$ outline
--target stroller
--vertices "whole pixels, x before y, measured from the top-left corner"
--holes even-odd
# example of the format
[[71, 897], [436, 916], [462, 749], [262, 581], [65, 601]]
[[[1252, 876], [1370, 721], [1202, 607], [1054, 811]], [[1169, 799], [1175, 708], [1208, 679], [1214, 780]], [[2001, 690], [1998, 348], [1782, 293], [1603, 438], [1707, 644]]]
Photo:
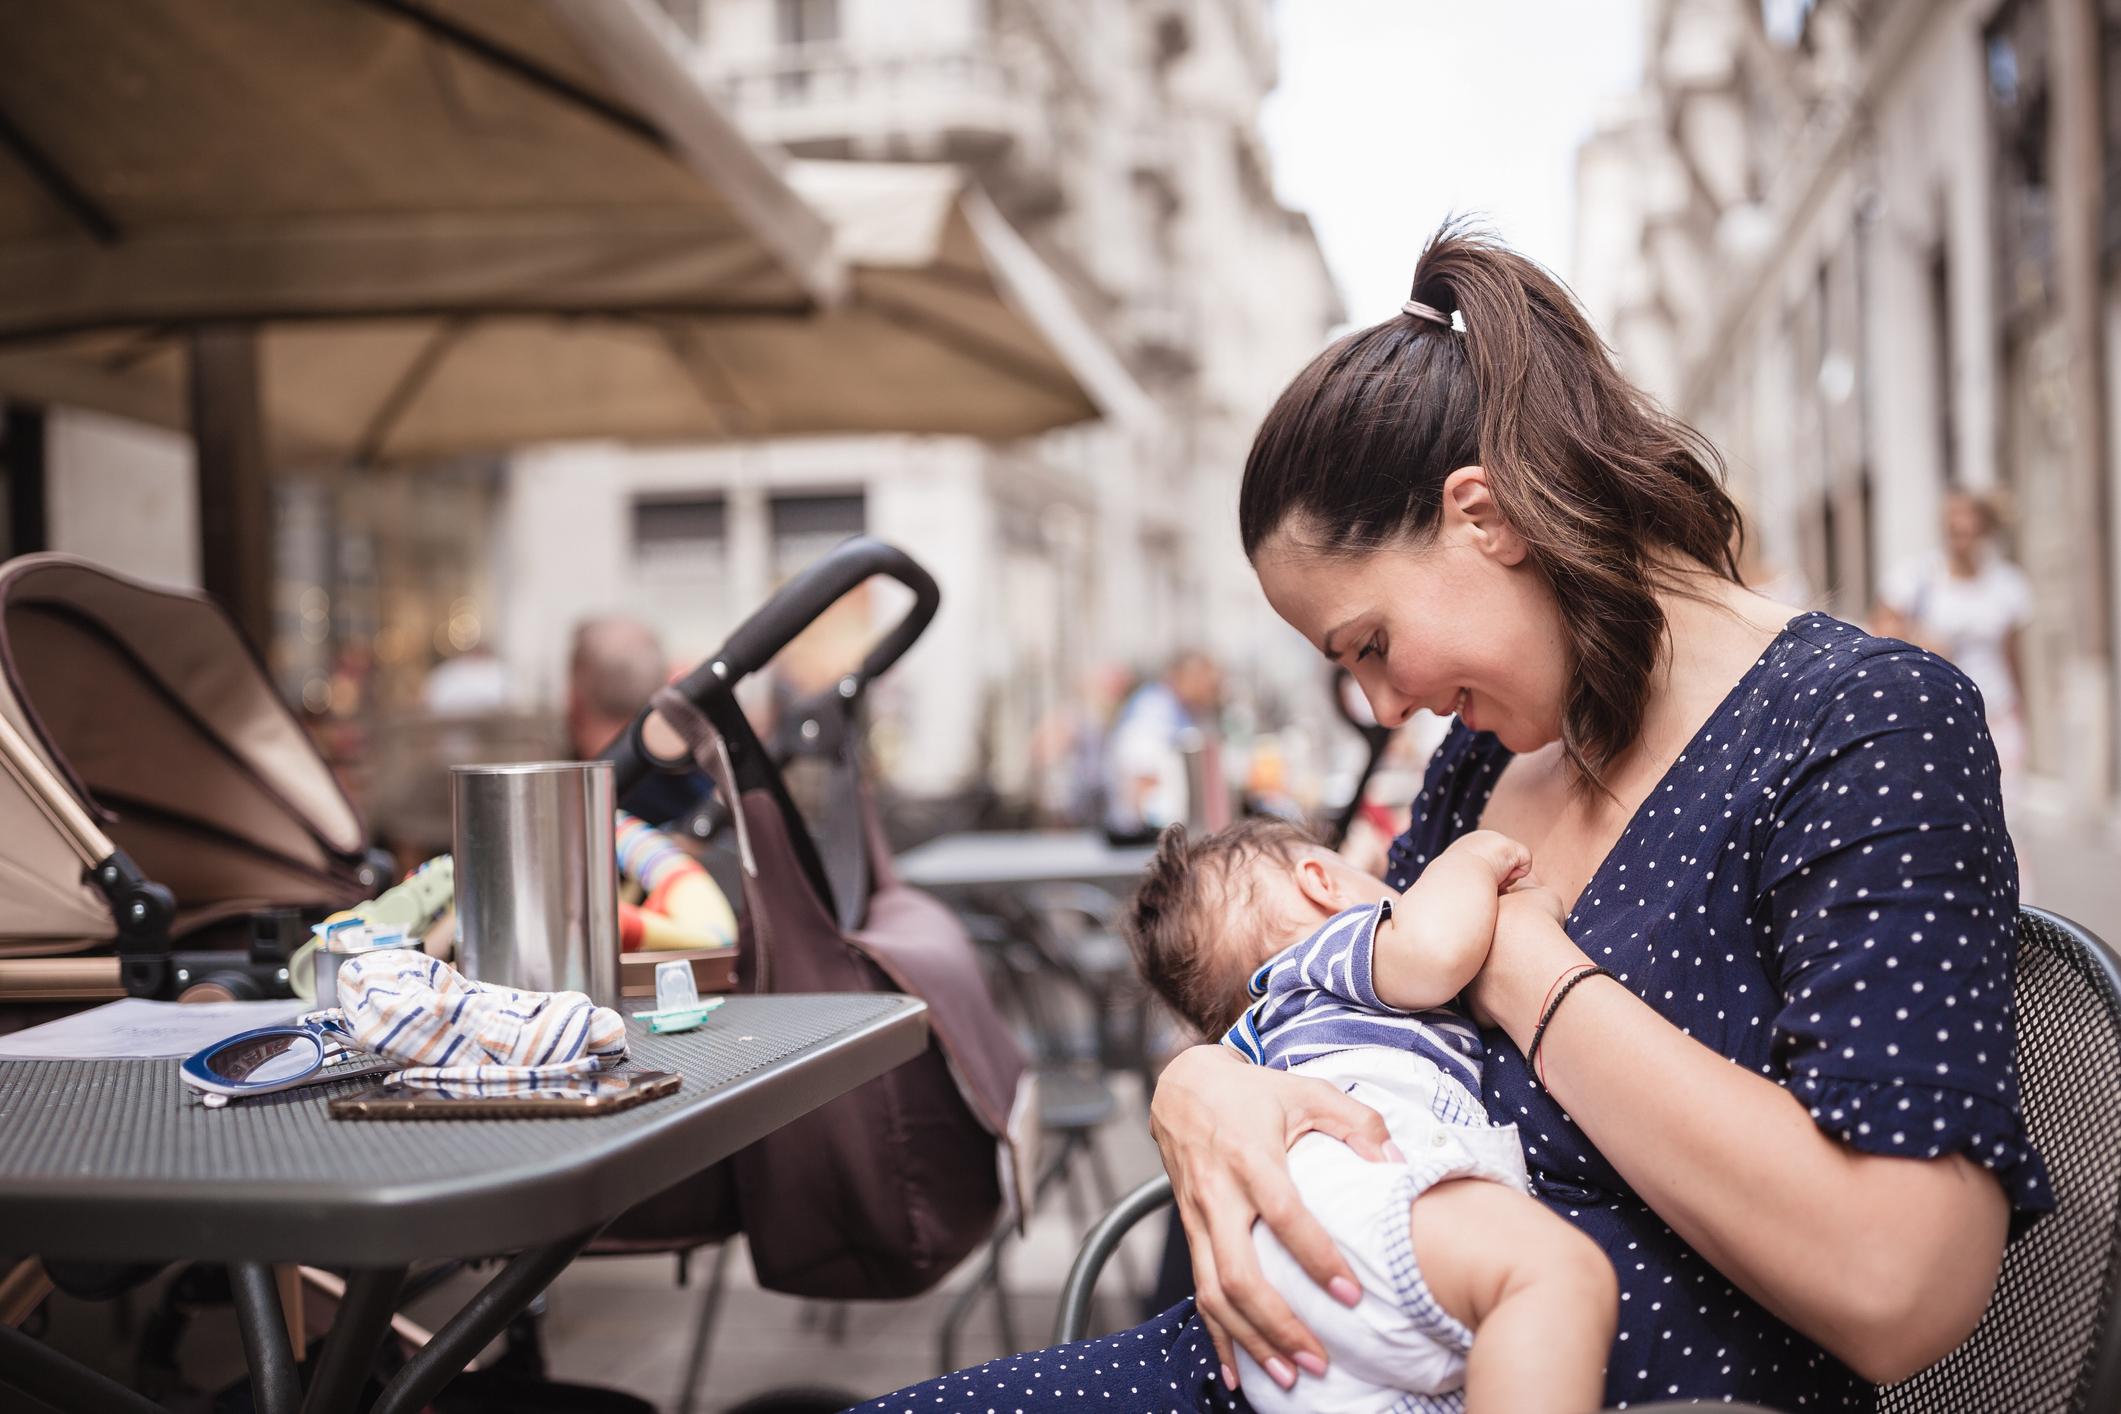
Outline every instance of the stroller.
[[70, 556], [41, 552], [0, 565], [0, 819], [6, 823], [0, 876], [0, 1000], [70, 1002], [124, 996], [246, 999], [289, 995], [287, 964], [309, 921], [368, 896], [387, 879], [388, 863], [369, 856], [354, 808], [226, 614], [204, 595], [150, 586]]
[[[620, 1219], [604, 1240], [633, 1248], [694, 1246], [742, 1229], [761, 1284], [789, 1294], [825, 1299], [890, 1299], [929, 1290], [991, 1232], [1006, 1203], [1014, 1209], [1030, 1158], [1018, 1141], [1037, 1127], [1022, 1054], [989, 993], [979, 959], [956, 916], [932, 898], [899, 884], [856, 753], [863, 690], [917, 640], [940, 604], [934, 580], [900, 550], [856, 536], [795, 577], [688, 677], [658, 694], [651, 709], [684, 739], [688, 754], [658, 759], [643, 740], [647, 711], [604, 752], [615, 764], [621, 797], [655, 770], [706, 772], [735, 843], [741, 896], [738, 987], [757, 992], [905, 990], [927, 1001], [932, 1041], [926, 1054], [799, 1119], [709, 1172]], [[843, 596], [876, 574], [912, 589], [914, 606], [851, 673], [786, 713], [769, 750], [739, 708], [733, 690]], [[781, 768], [797, 753], [826, 759], [829, 808], [814, 831], [792, 798]]]

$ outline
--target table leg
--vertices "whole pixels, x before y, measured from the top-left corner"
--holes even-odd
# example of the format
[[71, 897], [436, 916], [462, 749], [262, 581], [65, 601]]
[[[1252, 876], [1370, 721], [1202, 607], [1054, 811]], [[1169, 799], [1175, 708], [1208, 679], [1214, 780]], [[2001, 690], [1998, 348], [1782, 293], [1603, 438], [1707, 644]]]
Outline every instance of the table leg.
[[351, 1273], [337, 1307], [302, 1406], [302, 1414], [351, 1414], [367, 1376], [372, 1358], [388, 1331], [407, 1272], [407, 1267], [359, 1269]]
[[301, 1389], [273, 1267], [262, 1262], [231, 1263], [229, 1270], [240, 1333], [251, 1375], [254, 1407], [262, 1414], [296, 1414], [301, 1398]]
[[10, 1326], [0, 1326], [0, 1387], [31, 1396], [52, 1408], [74, 1414], [168, 1414], [162, 1407]]
[[517, 1255], [419, 1350], [408, 1361], [371, 1410], [371, 1414], [412, 1414], [428, 1405], [502, 1329], [534, 1300], [574, 1259], [601, 1230], [600, 1226], [548, 1246], [525, 1250]]
[[21, 1325], [53, 1291], [53, 1285], [40, 1259], [35, 1256], [22, 1259], [0, 1279], [0, 1324], [12, 1327]]

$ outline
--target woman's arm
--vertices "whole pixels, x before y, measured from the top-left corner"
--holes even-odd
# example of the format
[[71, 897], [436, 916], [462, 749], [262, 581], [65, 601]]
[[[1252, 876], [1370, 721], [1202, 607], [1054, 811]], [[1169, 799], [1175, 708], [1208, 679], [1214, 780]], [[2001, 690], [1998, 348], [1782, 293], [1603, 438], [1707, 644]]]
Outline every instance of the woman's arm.
[[[1542, 1039], [1540, 1065], [1548, 1089], [1616, 1170], [1676, 1233], [1756, 1301], [1875, 1382], [1901, 1379], [1949, 1353], [1978, 1322], [1996, 1282], [2008, 1223], [2008, 1201], [1995, 1177], [1960, 1155], [1924, 1160], [1859, 1153], [1821, 1132], [1797, 1096], [1766, 1077], [1741, 1068], [1687, 1035], [1617, 982], [1596, 977], [1572, 990]], [[1557, 976], [1587, 960], [1537, 901], [1506, 897], [1494, 948], [1473, 1000], [1523, 1048], [1528, 1048], [1544, 994]]]
[[1301, 1201], [1287, 1171], [1287, 1151], [1297, 1138], [1312, 1130], [1339, 1138], [1368, 1160], [1399, 1158], [1380, 1115], [1328, 1082], [1249, 1064], [1219, 1045], [1202, 1045], [1184, 1051], [1165, 1068], [1151, 1107], [1151, 1127], [1173, 1186], [1191, 1252], [1197, 1300], [1219, 1353], [1226, 1382], [1235, 1388], [1233, 1337], [1286, 1388], [1294, 1380], [1291, 1364], [1316, 1372], [1324, 1370], [1324, 1350], [1260, 1273], [1250, 1232], [1255, 1218], [1263, 1218], [1310, 1277], [1351, 1308], [1361, 1300], [1361, 1291], [1338, 1247]]

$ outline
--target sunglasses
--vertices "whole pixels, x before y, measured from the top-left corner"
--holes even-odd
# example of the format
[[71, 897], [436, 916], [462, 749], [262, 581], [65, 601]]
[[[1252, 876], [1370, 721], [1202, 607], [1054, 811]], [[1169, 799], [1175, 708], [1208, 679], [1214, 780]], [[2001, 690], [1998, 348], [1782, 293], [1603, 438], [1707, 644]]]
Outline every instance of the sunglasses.
[[185, 1086], [200, 1093], [206, 1107], [223, 1107], [232, 1099], [369, 1075], [397, 1068], [397, 1062], [359, 1049], [339, 1012], [329, 1011], [308, 1014], [289, 1024], [258, 1029], [227, 1037], [183, 1060], [179, 1070]]

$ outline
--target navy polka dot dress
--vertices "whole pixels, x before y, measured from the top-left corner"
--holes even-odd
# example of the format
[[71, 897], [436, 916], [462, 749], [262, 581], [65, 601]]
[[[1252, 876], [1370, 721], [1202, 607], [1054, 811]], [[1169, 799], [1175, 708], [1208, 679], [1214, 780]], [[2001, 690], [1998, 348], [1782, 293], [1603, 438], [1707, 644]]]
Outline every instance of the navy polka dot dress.
[[[2021, 1221], [2052, 1206], [2045, 1173], [2023, 1129], [2012, 1041], [2017, 867], [2000, 806], [1997, 766], [1976, 688], [1942, 659], [1815, 613], [1793, 620], [1685, 748], [1581, 893], [1564, 927], [1582, 950], [1688, 1035], [1791, 1089], [1826, 1131], [1859, 1151], [1923, 1157], [1964, 1151], [1999, 1176]], [[1872, 1390], [1837, 1361], [1739, 1293], [1651, 1212], [1542, 1089], [1507, 1036], [1488, 1033], [1484, 1096], [1493, 1119], [1520, 1124], [1536, 1194], [1602, 1244], [1621, 1281], [1620, 1327], [1608, 1375], [1609, 1406], [1676, 1398], [1742, 1399], [1785, 1410], [1870, 1410]], [[1457, 726], [1435, 755], [1409, 832], [1395, 843], [1387, 880], [1403, 888], [1448, 841], [1473, 828], [1510, 754], [1492, 737]]]
[[[1941, 659], [1815, 613], [1793, 620], [1678, 757], [1584, 889], [1565, 925], [1577, 945], [1674, 1024], [1720, 1053], [1789, 1087], [1826, 1131], [1860, 1151], [1922, 1157], [1964, 1152], [1998, 1175], [2021, 1223], [2053, 1206], [2044, 1171], [2023, 1130], [2013, 1056], [2012, 983], [2017, 871], [2000, 804], [1996, 759], [1972, 683]], [[1605, 1398], [1615, 1408], [1667, 1399], [1746, 1400], [1783, 1410], [1870, 1410], [1871, 1387], [1734, 1288], [1658, 1220], [1541, 1088], [1504, 1034], [1488, 1032], [1485, 1101], [1495, 1120], [1519, 1124], [1536, 1193], [1602, 1245], [1621, 1279], [1620, 1319]], [[876, 1414], [922, 1411], [1231, 1410], [1243, 1407], [1218, 1384], [1214, 1352], [1189, 1301], [1133, 1331], [996, 1361], [876, 1400]], [[1510, 753], [1493, 738], [1457, 726], [1434, 755], [1408, 831], [1394, 844], [1388, 881], [1404, 889], [1449, 841], [1474, 828]]]

